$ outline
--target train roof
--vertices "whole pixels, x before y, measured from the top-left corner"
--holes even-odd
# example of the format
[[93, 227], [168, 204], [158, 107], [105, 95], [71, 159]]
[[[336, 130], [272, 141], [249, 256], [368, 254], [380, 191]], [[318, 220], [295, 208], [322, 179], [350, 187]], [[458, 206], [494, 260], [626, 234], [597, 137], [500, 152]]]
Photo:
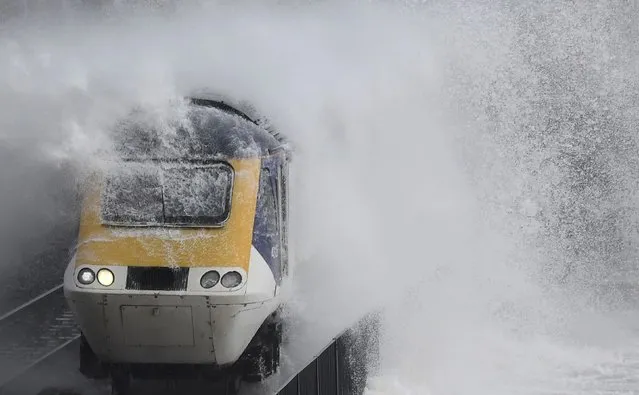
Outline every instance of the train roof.
[[162, 125], [148, 121], [148, 114], [141, 110], [120, 122], [115, 132], [115, 148], [118, 155], [127, 160], [185, 160], [208, 159], [238, 159], [267, 156], [279, 148], [286, 147], [286, 140], [268, 125], [267, 121], [248, 105], [243, 105], [218, 97], [194, 95], [187, 98], [188, 105], [185, 116], [174, 122]]

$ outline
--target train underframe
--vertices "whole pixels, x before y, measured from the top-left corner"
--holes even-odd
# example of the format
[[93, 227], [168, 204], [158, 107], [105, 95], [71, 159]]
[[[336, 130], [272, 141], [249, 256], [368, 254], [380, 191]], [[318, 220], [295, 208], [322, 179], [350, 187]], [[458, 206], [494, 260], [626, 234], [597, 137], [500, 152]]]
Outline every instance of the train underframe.
[[223, 384], [226, 395], [233, 395], [239, 392], [242, 382], [260, 382], [278, 371], [280, 363], [280, 353], [282, 341], [283, 325], [278, 309], [261, 326], [239, 359], [233, 364], [222, 366], [211, 364], [188, 364], [106, 363], [101, 361], [91, 348], [84, 335], [81, 336], [80, 349], [80, 372], [88, 379], [111, 379], [112, 395], [129, 395], [132, 380], [199, 380], [212, 385], [218, 385]]

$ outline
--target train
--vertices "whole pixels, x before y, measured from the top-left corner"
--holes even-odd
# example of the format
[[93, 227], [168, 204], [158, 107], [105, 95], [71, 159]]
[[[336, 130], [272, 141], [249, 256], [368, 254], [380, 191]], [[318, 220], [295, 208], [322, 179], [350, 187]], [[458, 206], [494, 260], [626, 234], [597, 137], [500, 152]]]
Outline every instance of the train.
[[288, 140], [274, 129], [249, 105], [214, 93], [182, 97], [184, 120], [167, 128], [162, 122], [152, 122], [154, 114], [137, 109], [116, 125], [113, 134], [113, 148], [107, 161], [83, 180], [77, 239], [64, 275], [64, 295], [80, 329], [80, 372], [89, 379], [110, 379], [113, 395], [130, 394], [132, 379], [195, 376], [223, 383], [228, 394], [238, 393], [243, 382], [261, 381], [277, 372], [280, 365], [284, 321], [282, 312], [286, 302], [281, 290], [291, 271], [289, 240], [289, 210], [291, 146]]

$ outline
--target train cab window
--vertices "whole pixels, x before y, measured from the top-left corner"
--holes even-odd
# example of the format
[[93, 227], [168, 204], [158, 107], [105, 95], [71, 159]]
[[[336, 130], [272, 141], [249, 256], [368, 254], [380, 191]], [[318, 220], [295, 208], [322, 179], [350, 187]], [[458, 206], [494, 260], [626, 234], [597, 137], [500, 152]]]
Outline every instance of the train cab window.
[[288, 221], [289, 210], [288, 203], [289, 198], [288, 196], [289, 192], [288, 177], [288, 163], [285, 161], [279, 168], [279, 193], [281, 213], [280, 217], [281, 231], [282, 268], [285, 276], [288, 272]]
[[154, 225], [191, 226], [221, 226], [228, 218], [230, 212], [233, 178], [233, 172], [230, 166], [220, 163], [204, 165], [166, 165], [160, 166], [151, 164], [129, 163], [125, 167], [107, 178], [103, 200], [102, 213], [103, 221], [108, 224]]
[[280, 237], [278, 218], [277, 201], [275, 191], [271, 174], [268, 168], [263, 168], [261, 171], [259, 189], [259, 195], [257, 201], [257, 213], [255, 227], [255, 239], [258, 249], [262, 254], [266, 254], [265, 258], [270, 264], [279, 259]]
[[128, 223], [152, 225], [163, 223], [163, 201], [159, 170], [157, 167], [136, 163], [128, 163], [123, 167], [118, 169], [117, 173], [111, 174], [107, 178], [103, 197], [102, 214], [104, 222], [117, 224]]
[[266, 235], [276, 235], [278, 228], [276, 200], [271, 180], [271, 176], [268, 169], [263, 169], [260, 182], [260, 196], [263, 206], [263, 212], [266, 219]]
[[163, 173], [164, 211], [164, 219], [167, 224], [202, 225], [216, 226], [225, 222], [229, 216], [232, 191], [232, 171], [228, 165], [217, 164], [206, 166], [179, 166], [165, 169]]

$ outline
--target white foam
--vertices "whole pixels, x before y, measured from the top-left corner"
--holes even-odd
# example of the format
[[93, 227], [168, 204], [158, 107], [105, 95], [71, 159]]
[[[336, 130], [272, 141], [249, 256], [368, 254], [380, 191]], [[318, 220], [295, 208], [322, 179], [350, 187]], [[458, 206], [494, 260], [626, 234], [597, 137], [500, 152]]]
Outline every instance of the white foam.
[[[294, 221], [297, 255], [306, 258], [298, 269], [293, 303], [298, 313], [343, 324], [379, 303], [387, 306], [382, 373], [368, 393], [508, 394], [549, 391], [578, 394], [589, 381], [574, 372], [594, 370], [615, 360], [616, 349], [578, 344], [573, 328], [581, 311], [589, 311], [588, 291], [577, 282], [557, 291], [545, 289], [543, 267], [561, 268], [576, 257], [572, 250], [588, 250], [590, 264], [574, 265], [575, 274], [592, 277], [593, 261], [611, 254], [597, 248], [577, 214], [562, 214], [561, 209], [585, 206], [610, 211], [617, 204], [630, 204], [634, 192], [632, 116], [617, 110], [631, 103], [624, 95], [632, 78], [630, 68], [610, 60], [625, 55], [631, 40], [623, 32], [625, 10], [611, 7], [525, 2], [507, 7], [491, 2], [414, 2], [404, 9], [399, 2], [260, 4], [245, 2], [176, 5], [168, 13], [139, 6], [131, 15], [126, 5], [103, 21], [78, 14], [62, 27], [51, 17], [37, 15], [5, 31], [0, 44], [0, 141], [49, 155], [51, 162], [69, 158], [84, 168], [96, 165], [97, 154], [108, 150], [108, 129], [135, 104], [141, 104], [165, 118], [175, 114], [168, 104], [179, 95], [205, 85], [252, 102], [295, 142]], [[612, 175], [612, 193], [594, 182], [583, 194], [565, 186], [572, 167], [561, 163], [552, 171], [541, 165], [554, 156], [606, 151], [589, 145], [600, 135], [562, 121], [585, 108], [593, 110], [597, 120], [613, 114], [619, 125], [604, 124], [601, 136], [627, 155], [621, 160], [612, 149], [599, 159]], [[603, 90], [612, 94], [599, 105], [589, 105], [588, 99]], [[572, 240], [564, 234], [572, 229], [578, 235]], [[561, 128], [549, 133], [558, 118]], [[588, 320], [604, 320], [598, 312]]]

